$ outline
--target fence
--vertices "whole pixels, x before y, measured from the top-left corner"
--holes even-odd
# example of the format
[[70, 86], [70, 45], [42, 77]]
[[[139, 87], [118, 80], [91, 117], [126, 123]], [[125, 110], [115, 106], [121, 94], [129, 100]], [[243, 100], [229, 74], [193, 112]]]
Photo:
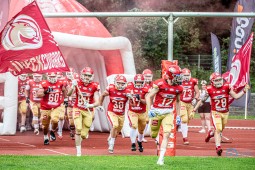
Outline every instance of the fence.
[[213, 69], [213, 62], [212, 55], [203, 55], [197, 54], [199, 55], [179, 55], [174, 58], [174, 59], [179, 61], [180, 65], [185, 64], [185, 65], [188, 64], [193, 66], [197, 66], [199, 68], [203, 68], [205, 70], [209, 70]]

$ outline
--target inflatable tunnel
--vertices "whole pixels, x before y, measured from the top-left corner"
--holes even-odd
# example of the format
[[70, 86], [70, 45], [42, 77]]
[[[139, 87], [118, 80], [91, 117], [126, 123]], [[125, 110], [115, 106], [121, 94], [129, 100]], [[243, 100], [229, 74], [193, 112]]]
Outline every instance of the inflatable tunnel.
[[[74, 68], [78, 72], [87, 65], [94, 70], [95, 76], [94, 81], [100, 82], [101, 92], [108, 86], [107, 77], [113, 74], [129, 74], [133, 75], [136, 73], [131, 44], [127, 38], [123, 37], [112, 37], [107, 30], [97, 18], [45, 18], [52, 32], [54, 37], [58, 44], [69, 66]], [[50, 0], [45, 0], [43, 1], [37, 1], [42, 13], [73, 12], [89, 12], [86, 8], [74, 0], [65, 1], [57, 0], [54, 1]], [[95, 115], [95, 119], [93, 123], [93, 130], [98, 131], [107, 132], [111, 129], [105, 113], [100, 113], [97, 111]], [[9, 20], [25, 6], [32, 1], [26, 0], [11, 0], [9, 12]], [[12, 127], [16, 128], [17, 108], [16, 110], [8, 114], [14, 114]], [[17, 130], [2, 133], [0, 127], [0, 134], [15, 134]], [[105, 111], [109, 100], [107, 99], [104, 103]], [[4, 112], [4, 119], [7, 116], [6, 109]], [[3, 124], [5, 125], [7, 121], [3, 120]], [[13, 94], [17, 99], [17, 93]], [[14, 76], [13, 81], [17, 81]], [[8, 124], [9, 127], [12, 126]]]

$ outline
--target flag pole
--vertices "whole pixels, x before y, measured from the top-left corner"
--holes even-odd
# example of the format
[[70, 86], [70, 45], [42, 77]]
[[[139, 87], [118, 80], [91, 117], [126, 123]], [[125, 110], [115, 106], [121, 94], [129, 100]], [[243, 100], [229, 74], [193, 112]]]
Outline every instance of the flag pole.
[[246, 89], [247, 91], [246, 92], [245, 105], [245, 121], [247, 118], [247, 114], [248, 100], [248, 91], [250, 90]]

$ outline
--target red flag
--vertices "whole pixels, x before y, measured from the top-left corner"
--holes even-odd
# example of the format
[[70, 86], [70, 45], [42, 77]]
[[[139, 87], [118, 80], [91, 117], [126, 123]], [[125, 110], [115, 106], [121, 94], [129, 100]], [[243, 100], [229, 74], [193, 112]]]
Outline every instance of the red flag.
[[0, 38], [1, 42], [0, 47], [0, 73], [11, 71], [15, 76], [23, 73], [33, 73], [31, 72], [43, 73], [59, 71], [59, 72], [66, 71], [70, 71], [57, 44], [54, 40], [50, 30], [36, 2], [34, 1], [25, 7], [16, 15], [9, 21], [3, 30], [0, 34]]
[[229, 72], [225, 73], [224, 78], [228, 73], [227, 80], [231, 85], [237, 93], [240, 92], [249, 81], [250, 62], [251, 54], [253, 39], [253, 33], [251, 33], [251, 34], [245, 43], [234, 57], [233, 57], [231, 65], [231, 68]]

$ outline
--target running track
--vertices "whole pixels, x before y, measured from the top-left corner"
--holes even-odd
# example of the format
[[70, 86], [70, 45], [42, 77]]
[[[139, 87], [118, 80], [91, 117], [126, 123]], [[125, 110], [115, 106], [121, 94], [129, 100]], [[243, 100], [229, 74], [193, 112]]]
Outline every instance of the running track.
[[[43, 145], [43, 136], [41, 131], [39, 136], [35, 136], [31, 130], [24, 133], [17, 132], [15, 136], [0, 136], [0, 155], [76, 155], [75, 145], [74, 140], [69, 139], [69, 131], [64, 131], [64, 138], [61, 140], [58, 139], [47, 146]], [[255, 120], [229, 120], [227, 128], [224, 131], [223, 135], [229, 138], [233, 138], [233, 143], [222, 143], [223, 152], [222, 156], [230, 156], [255, 157]], [[176, 156], [216, 156], [214, 140], [212, 140], [208, 143], [203, 142], [206, 135], [198, 133], [201, 120], [197, 119], [191, 121], [188, 135], [189, 139], [190, 145], [183, 145], [181, 133], [177, 133], [177, 145]], [[82, 155], [110, 155], [107, 150], [108, 147], [107, 142], [108, 133], [94, 132], [90, 132], [89, 138], [87, 140], [83, 140], [82, 145]], [[156, 155], [156, 146], [154, 140], [149, 137], [145, 138], [149, 141], [143, 144], [145, 152], [141, 153], [139, 151], [133, 152], [130, 149], [130, 138], [122, 138], [120, 134], [116, 140], [114, 151], [114, 155]]]

